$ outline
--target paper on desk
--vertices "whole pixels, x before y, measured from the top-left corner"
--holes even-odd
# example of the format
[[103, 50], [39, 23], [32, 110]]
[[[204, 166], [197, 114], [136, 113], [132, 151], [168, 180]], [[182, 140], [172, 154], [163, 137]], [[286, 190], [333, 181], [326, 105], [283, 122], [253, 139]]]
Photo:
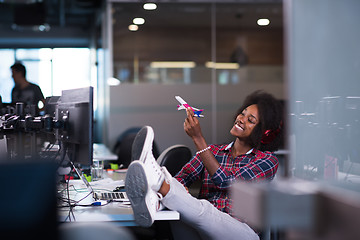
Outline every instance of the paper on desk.
[[125, 184], [124, 180], [117, 180], [115, 181], [110, 178], [107, 178], [92, 182], [90, 182], [90, 184], [91, 186], [97, 189], [104, 189], [109, 190], [111, 191], [117, 187], [121, 187], [126, 185]]

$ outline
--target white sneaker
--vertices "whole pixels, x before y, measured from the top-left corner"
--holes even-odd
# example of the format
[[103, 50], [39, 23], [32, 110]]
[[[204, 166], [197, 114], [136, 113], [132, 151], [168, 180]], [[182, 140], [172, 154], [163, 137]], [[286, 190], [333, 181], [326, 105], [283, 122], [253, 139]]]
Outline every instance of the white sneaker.
[[161, 168], [161, 172], [162, 171], [164, 175], [164, 179], [166, 182], [166, 183], [170, 184], [172, 178], [173, 178], [171, 174], [170, 174], [165, 166], [162, 166]]
[[144, 227], [148, 227], [153, 224], [155, 214], [159, 209], [161, 207], [159, 199], [158, 193], [151, 189], [151, 186], [148, 182], [149, 177], [149, 173], [146, 169], [145, 164], [140, 161], [136, 160], [130, 164], [126, 174], [125, 185], [127, 195], [131, 203], [132, 208], [134, 213], [134, 217], [137, 224]]
[[132, 161], [138, 160], [143, 163], [145, 168], [147, 172], [147, 181], [151, 188], [155, 191], [159, 190], [164, 180], [164, 174], [161, 169], [161, 168], [154, 157], [152, 151], [152, 147], [153, 143], [154, 135], [153, 129], [149, 126], [144, 126], [138, 133], [135, 138], [132, 147]]
[[137, 134], [132, 145], [132, 152], [131, 159], [132, 161], [137, 160], [144, 162], [144, 160], [146, 156], [149, 152], [152, 152], [152, 146], [154, 137], [154, 133], [152, 128], [149, 126], [143, 126]]

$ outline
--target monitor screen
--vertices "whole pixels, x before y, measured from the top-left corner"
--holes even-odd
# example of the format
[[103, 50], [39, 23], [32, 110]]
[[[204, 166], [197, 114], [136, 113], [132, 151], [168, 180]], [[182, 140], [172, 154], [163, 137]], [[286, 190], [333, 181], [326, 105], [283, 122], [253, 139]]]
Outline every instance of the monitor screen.
[[85, 166], [92, 166], [93, 144], [93, 87], [87, 87], [85, 88], [67, 90], [63, 90], [57, 106], [56, 119], [64, 122], [64, 126], [63, 129], [59, 130], [58, 137], [59, 140], [65, 149], [69, 158], [69, 160], [75, 164], [79, 164]]

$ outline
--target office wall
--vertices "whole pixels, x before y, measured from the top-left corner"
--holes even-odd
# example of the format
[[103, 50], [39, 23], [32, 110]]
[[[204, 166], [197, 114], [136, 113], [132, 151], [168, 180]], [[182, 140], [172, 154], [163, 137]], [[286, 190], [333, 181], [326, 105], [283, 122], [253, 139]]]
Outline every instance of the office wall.
[[[147, 28], [143, 29], [135, 34], [125, 34], [122, 32], [114, 31], [114, 62], [124, 62], [128, 61], [132, 62], [136, 55], [140, 61], [179, 61], [190, 60], [199, 63], [204, 63], [211, 60], [211, 30], [210, 26], [200, 28], [178, 27], [167, 27]], [[249, 57], [249, 64], [254, 65], [283, 65], [283, 32], [282, 28], [260, 29], [244, 29], [232, 27], [234, 28], [216, 28], [216, 57], [218, 62], [231, 62], [231, 56], [236, 48], [240, 46]]]
[[284, 98], [283, 87], [283, 83], [269, 82], [247, 83], [242, 84], [218, 86], [216, 90], [217, 102], [216, 126], [213, 126], [213, 117], [212, 95], [211, 84], [172, 85], [150, 84], [122, 84], [110, 87], [110, 116], [108, 126], [109, 146], [114, 146], [116, 139], [122, 132], [131, 127], [138, 126], [149, 125], [153, 127], [155, 132], [155, 139], [161, 152], [168, 147], [175, 144], [185, 144], [195, 151], [192, 141], [186, 134], [183, 129], [183, 125], [186, 115], [185, 111], [177, 111], [177, 102], [174, 96], [179, 95], [183, 97], [188, 103], [194, 106], [205, 109], [204, 112], [205, 117], [200, 119], [202, 130], [205, 137], [209, 144], [212, 143], [213, 133], [217, 136], [215, 143], [223, 143], [233, 140], [229, 132], [232, 125], [235, 112], [240, 106], [245, 97], [254, 90], [261, 89], [268, 91], [278, 98]]

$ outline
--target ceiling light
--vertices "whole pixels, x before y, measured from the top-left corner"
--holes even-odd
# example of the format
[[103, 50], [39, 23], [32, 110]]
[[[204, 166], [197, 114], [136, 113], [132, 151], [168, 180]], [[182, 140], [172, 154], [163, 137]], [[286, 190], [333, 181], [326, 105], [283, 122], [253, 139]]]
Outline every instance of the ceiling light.
[[158, 6], [154, 3], [145, 3], [143, 6], [144, 9], [147, 10], [155, 10], [157, 7]]
[[238, 63], [222, 63], [216, 62], [218, 63], [210, 62], [206, 62], [205, 65], [207, 68], [224, 69], [238, 69], [240, 67]]
[[338, 99], [342, 97], [340, 96], [330, 96], [328, 97], [324, 97], [322, 98], [327, 100], [328, 99]]
[[141, 25], [145, 23], [145, 20], [142, 18], [134, 18], [133, 21], [133, 23], [137, 25]]
[[133, 24], [132, 24], [128, 26], [128, 29], [131, 31], [137, 31], [139, 27], [137, 25]]
[[153, 68], [194, 68], [196, 64], [194, 63], [196, 62], [188, 61], [175, 61], [167, 62], [153, 61], [155, 62], [151, 62], [150, 67]]
[[268, 19], [258, 19], [257, 22], [258, 25], [261, 26], [266, 26], [270, 24], [270, 20]]

